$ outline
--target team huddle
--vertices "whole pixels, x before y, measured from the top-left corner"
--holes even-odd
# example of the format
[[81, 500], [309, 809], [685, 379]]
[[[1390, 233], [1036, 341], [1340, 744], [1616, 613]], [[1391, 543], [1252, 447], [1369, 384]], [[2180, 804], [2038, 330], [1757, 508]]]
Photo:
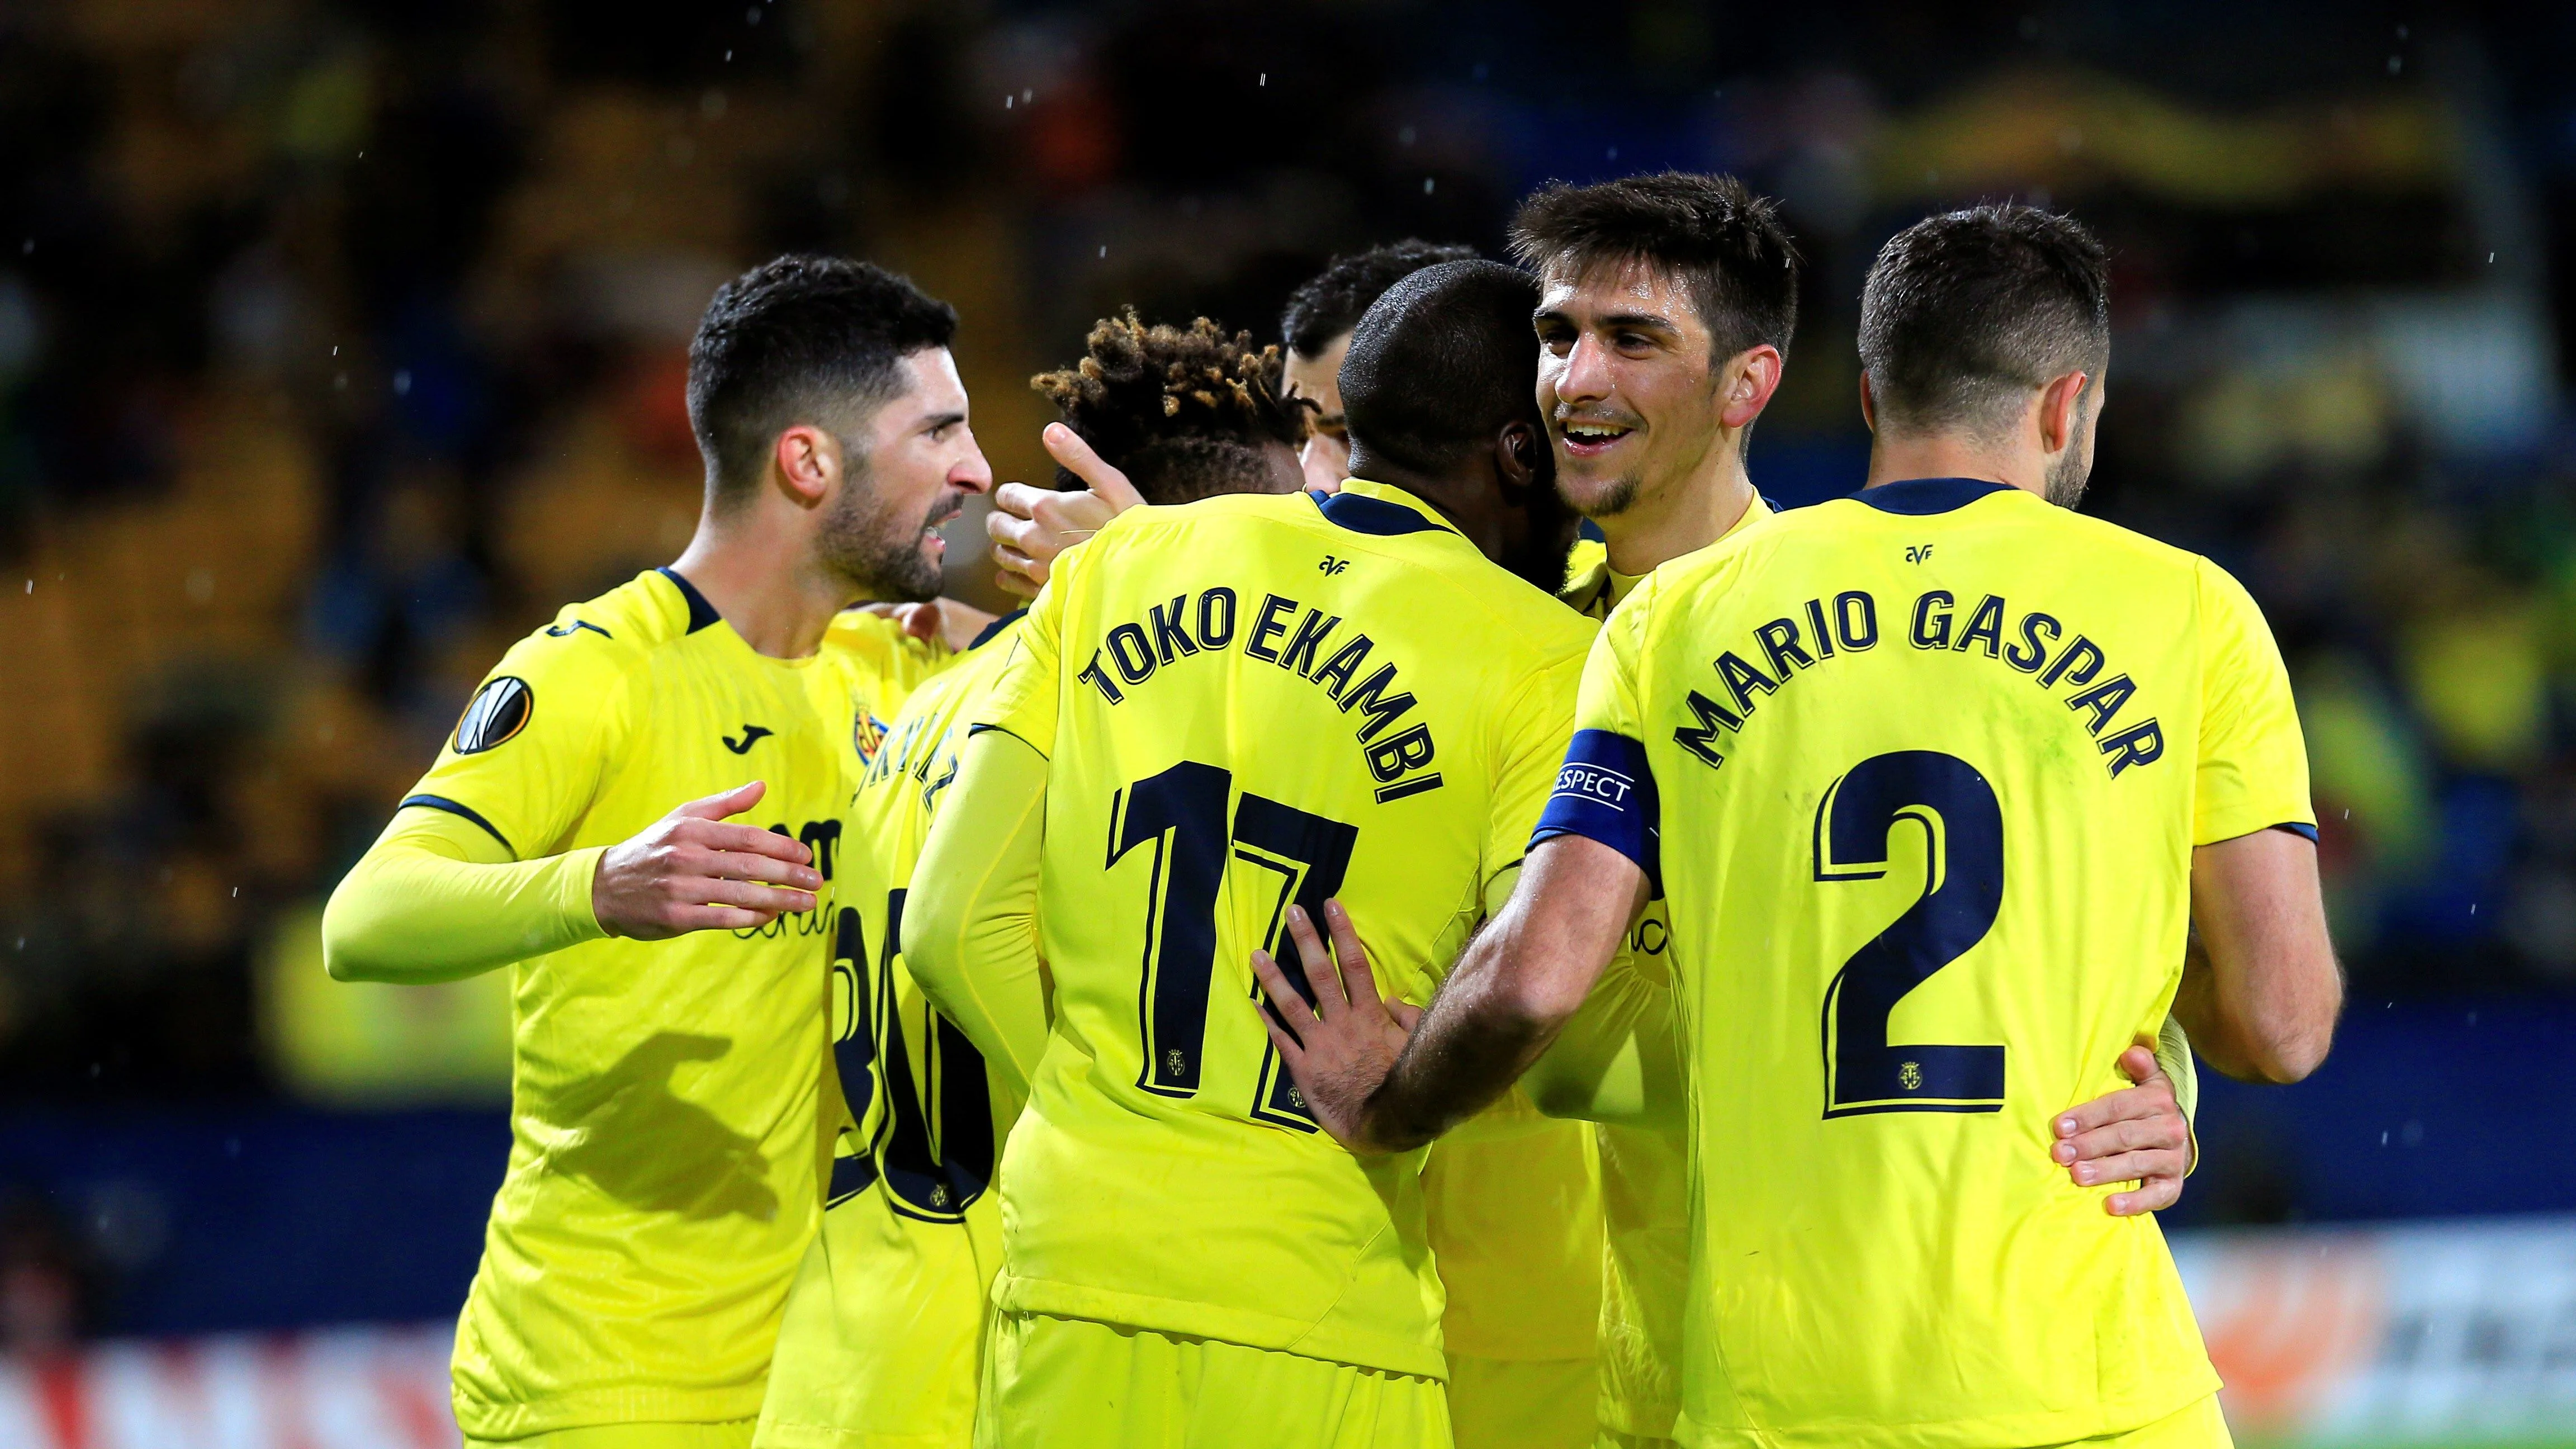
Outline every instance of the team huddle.
[[1288, 300], [1277, 348], [1213, 324], [1101, 320], [1073, 365], [1040, 376], [1057, 486], [997, 490], [993, 555], [1026, 608], [997, 619], [941, 598], [941, 525], [992, 484], [953, 359], [954, 311], [868, 263], [785, 256], [719, 289], [692, 344], [688, 404], [708, 475], [699, 533], [679, 559], [559, 614], [508, 652], [325, 915], [325, 959], [339, 978], [419, 982], [513, 970], [513, 1146], [454, 1350], [455, 1409], [468, 1444], [547, 1449], [929, 1449], [934, 1446], [2226, 1445], [2215, 1376], [2157, 1226], [2189, 1166], [2192, 1054], [2246, 1081], [2296, 1081], [2324, 1058], [2341, 998], [2319, 894], [2305, 752], [2281, 656], [2249, 596], [2211, 562], [2079, 514], [2109, 358], [2106, 256], [2077, 222], [2019, 205], [1932, 216], [1889, 241], [1867, 277], [1859, 342], [1872, 463], [1850, 498], [1780, 512], [1750, 485], [1745, 444], [1788, 366], [1801, 261], [1769, 204], [1729, 177], [1669, 173], [1534, 193], [1513, 219], [1514, 265], [1411, 241], [1340, 259]]

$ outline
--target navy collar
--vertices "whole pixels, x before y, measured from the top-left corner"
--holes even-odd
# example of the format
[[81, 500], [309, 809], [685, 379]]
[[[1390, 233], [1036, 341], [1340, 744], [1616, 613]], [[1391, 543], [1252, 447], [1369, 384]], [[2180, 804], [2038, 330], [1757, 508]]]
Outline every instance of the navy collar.
[[692, 583], [668, 566], [661, 566], [655, 570], [674, 584], [681, 594], [688, 609], [688, 633], [694, 633], [721, 621], [721, 615]]
[[2016, 491], [2010, 485], [1981, 479], [1948, 477], [1900, 480], [1848, 495], [1855, 501], [1888, 513], [1911, 516], [1927, 516], [1954, 511], [1990, 494]]
[[[1311, 490], [1306, 493], [1327, 520], [1354, 532], [1382, 536], [1395, 536], [1424, 531], [1446, 531], [1445, 526], [1405, 503], [1360, 492], [1351, 485], [1363, 480], [1351, 480], [1340, 493], [1326, 494]], [[1401, 493], [1390, 487], [1387, 491]]]
[[995, 636], [1025, 616], [1028, 611], [1024, 605], [992, 620], [969, 644], [966, 652], [971, 652], [987, 643]]

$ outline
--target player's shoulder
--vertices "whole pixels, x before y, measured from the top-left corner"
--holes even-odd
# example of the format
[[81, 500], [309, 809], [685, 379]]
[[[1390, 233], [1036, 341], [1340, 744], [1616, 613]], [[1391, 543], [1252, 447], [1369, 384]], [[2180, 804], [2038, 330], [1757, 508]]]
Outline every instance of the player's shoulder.
[[1017, 609], [994, 620], [951, 665], [924, 681], [905, 699], [897, 722], [943, 713], [957, 699], [989, 686], [1010, 660], [1018, 631], [1026, 617], [1026, 609]]
[[505, 658], [510, 665], [569, 680], [603, 682], [647, 666], [652, 655], [691, 631], [692, 615], [700, 612], [708, 623], [716, 617], [701, 598], [661, 570], [650, 570], [594, 598], [562, 606], [553, 618], [516, 642]]
[[914, 636], [902, 621], [860, 606], [840, 611], [829, 624], [819, 649], [827, 659], [854, 675], [895, 684], [909, 684], [928, 679], [947, 666], [953, 656], [944, 645]]

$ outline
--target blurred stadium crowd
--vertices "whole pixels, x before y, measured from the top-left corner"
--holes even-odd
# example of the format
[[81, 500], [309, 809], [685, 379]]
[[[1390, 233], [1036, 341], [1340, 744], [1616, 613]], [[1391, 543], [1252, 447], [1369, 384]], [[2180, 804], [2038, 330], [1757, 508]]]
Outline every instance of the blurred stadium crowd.
[[[507, 1079], [506, 1005], [497, 979], [426, 990], [327, 987], [312, 936], [319, 899], [384, 822], [491, 659], [556, 606], [676, 554], [696, 514], [700, 471], [680, 400], [687, 335], [716, 282], [781, 249], [846, 250], [908, 271], [964, 314], [959, 353], [998, 477], [1046, 477], [1028, 374], [1068, 358], [1090, 320], [1130, 301], [1156, 321], [1202, 314], [1273, 337], [1279, 301], [1332, 253], [1407, 234], [1496, 248], [1509, 201], [1537, 182], [1671, 166], [1732, 169], [1781, 198], [1812, 263], [1805, 327], [1751, 457], [1756, 484], [1792, 506], [1851, 490], [1864, 462], [1851, 337], [1862, 268], [1892, 229], [1944, 203], [2009, 194], [2075, 210], [2117, 248], [2115, 358], [2092, 509], [2217, 558], [2249, 583], [2290, 654], [2312, 751], [2336, 927], [2360, 1001], [2576, 995], [2576, 450], [2559, 359], [2576, 326], [2576, 11], [2451, 13], [2441, 24], [2370, 6], [1921, 5], [1852, 14], [1623, 0], [1588, 7], [1580, 46], [1551, 7], [1460, 3], [740, 4], [374, 0], [28, 0], [0, 11], [0, 709], [0, 1101], [492, 1100]], [[0, 1229], [0, 1268], [94, 1258], [21, 1200]], [[957, 590], [991, 604], [973, 518], [950, 550]]]

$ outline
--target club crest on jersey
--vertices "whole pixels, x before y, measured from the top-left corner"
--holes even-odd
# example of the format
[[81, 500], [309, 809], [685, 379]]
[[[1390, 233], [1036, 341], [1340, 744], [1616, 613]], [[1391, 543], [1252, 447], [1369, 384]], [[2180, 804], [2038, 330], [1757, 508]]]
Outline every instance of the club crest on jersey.
[[864, 704], [855, 711], [852, 739], [859, 759], [863, 765], [872, 763], [886, 740], [888, 729], [886, 723], [874, 717]]
[[468, 755], [492, 749], [514, 737], [524, 729], [533, 713], [533, 690], [524, 680], [511, 676], [500, 676], [485, 682], [468, 704], [455, 730], [454, 749], [458, 755]]

